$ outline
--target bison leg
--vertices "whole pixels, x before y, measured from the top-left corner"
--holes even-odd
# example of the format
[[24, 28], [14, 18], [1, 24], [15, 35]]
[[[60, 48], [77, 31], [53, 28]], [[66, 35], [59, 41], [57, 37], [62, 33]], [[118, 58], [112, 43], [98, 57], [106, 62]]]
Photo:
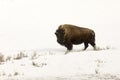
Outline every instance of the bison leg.
[[95, 42], [92, 42], [90, 43], [94, 49], [95, 50], [96, 50], [96, 46]]
[[65, 45], [65, 46], [67, 49], [68, 50], [64, 53], [66, 54], [70, 52], [72, 50], [73, 46], [71, 42], [69, 41], [64, 41]]
[[72, 50], [73, 46], [71, 43], [69, 44], [67, 44], [66, 48], [67, 46], [67, 50]]
[[84, 46], [85, 46], [83, 50], [86, 50], [88, 46], [88, 43], [86, 42], [84, 42]]
[[71, 42], [67, 42], [67, 44], [65, 41], [65, 48], [66, 46], [67, 50], [71, 51], [69, 50], [72, 50], [73, 46]]

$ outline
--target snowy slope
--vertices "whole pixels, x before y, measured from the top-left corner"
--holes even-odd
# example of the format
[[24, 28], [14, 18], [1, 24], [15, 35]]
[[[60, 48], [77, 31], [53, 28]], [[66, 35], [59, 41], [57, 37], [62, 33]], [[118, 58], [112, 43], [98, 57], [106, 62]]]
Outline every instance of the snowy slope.
[[[14, 55], [8, 56], [12, 58], [8, 59], [6, 55], [3, 62], [1, 62], [0, 69], [0, 79], [5, 80], [9, 79], [16, 80], [16, 79], [21, 80], [21, 79], [26, 80], [26, 79], [33, 80], [42, 80], [40, 79], [47, 80], [52, 80], [50, 79], [57, 80], [70, 80], [68, 79], [74, 80], [78, 80], [82, 79], [89, 80], [99, 80], [101, 78], [100, 80], [103, 80], [106, 78], [107, 80], [111, 80], [120, 79], [120, 70], [119, 59], [120, 55], [119, 50], [111, 49], [107, 50], [95, 51], [92, 50], [82, 51], [73, 51], [65, 55], [64, 55], [62, 51], [61, 53], [57, 54], [59, 52], [55, 51], [51, 52], [47, 51], [43, 54], [43, 53], [39, 51], [37, 52], [22, 52], [17, 54], [21, 54], [19, 57], [18, 55], [16, 56]], [[55, 54], [52, 54], [53, 53]]]

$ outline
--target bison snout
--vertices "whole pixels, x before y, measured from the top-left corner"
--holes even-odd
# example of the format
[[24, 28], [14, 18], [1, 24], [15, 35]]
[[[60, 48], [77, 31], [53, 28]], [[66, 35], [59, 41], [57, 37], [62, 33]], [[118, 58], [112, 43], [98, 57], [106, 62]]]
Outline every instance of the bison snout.
[[58, 35], [58, 32], [55, 32], [55, 35]]

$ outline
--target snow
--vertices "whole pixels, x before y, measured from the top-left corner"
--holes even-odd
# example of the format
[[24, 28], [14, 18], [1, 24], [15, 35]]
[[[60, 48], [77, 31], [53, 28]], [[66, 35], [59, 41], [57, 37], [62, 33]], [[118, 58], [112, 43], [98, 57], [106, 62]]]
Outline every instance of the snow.
[[[39, 0], [0, 0], [0, 57], [0, 80], [119, 80], [120, 78], [120, 42], [119, 44], [120, 38], [120, 34], [119, 30], [120, 22], [119, 24], [120, 18], [120, 9], [119, 0], [102, 0], [98, 1], [94, 0], [59, 0], [61, 1], [55, 0], [46, 1], [48, 0], [41, 1]], [[53, 34], [60, 24], [71, 24], [89, 28], [94, 30], [96, 34], [96, 42], [98, 50], [94, 50], [90, 45], [87, 50], [83, 51], [84, 46], [83, 44], [79, 45], [75, 45], [72, 51], [65, 55], [66, 48], [59, 45], [56, 41], [56, 36]]]
[[[56, 51], [51, 52], [49, 51], [43, 55], [43, 53], [41, 53], [41, 51], [31, 53], [26, 51], [22, 52], [25, 56], [22, 56], [20, 59], [15, 56], [12, 57], [13, 54], [11, 54], [11, 60], [6, 60], [3, 62], [1, 62], [0, 69], [0, 79], [6, 80], [8, 79], [17, 80], [15, 79], [22, 80], [20, 79], [27, 80], [25, 79], [34, 80], [42, 80], [40, 79], [47, 80], [51, 79], [56, 80], [54, 79], [60, 80], [64, 79], [67, 80], [71, 79], [71, 80], [75, 79], [76, 80], [82, 79], [81, 80], [85, 78], [85, 80], [94, 80], [95, 77], [95, 80], [101, 78], [101, 80], [105, 80], [105, 78], [109, 78], [109, 80], [120, 79], [120, 70], [119, 59], [120, 55], [119, 54], [120, 50], [112, 49], [107, 49], [109, 50], [104, 50], [96, 51], [92, 50], [80, 51], [73, 51], [65, 55], [62, 51], [61, 54], [59, 50], [59, 54], [57, 54], [58, 52]], [[50, 54], [53, 53], [55, 54]]]

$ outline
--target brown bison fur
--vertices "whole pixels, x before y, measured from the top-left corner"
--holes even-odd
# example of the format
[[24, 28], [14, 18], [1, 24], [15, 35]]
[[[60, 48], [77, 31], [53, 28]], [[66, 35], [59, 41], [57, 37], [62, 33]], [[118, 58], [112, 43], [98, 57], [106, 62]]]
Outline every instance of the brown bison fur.
[[95, 34], [93, 30], [86, 28], [80, 27], [73, 25], [67, 24], [63, 24], [65, 25], [60, 25], [56, 31], [55, 33], [57, 38], [57, 42], [62, 45], [66, 47], [68, 51], [69, 50], [72, 50], [73, 46], [73, 44], [77, 45], [78, 44], [84, 43], [85, 48], [84, 49], [85, 51], [88, 46], [88, 44], [91, 44], [94, 48], [95, 50]]

